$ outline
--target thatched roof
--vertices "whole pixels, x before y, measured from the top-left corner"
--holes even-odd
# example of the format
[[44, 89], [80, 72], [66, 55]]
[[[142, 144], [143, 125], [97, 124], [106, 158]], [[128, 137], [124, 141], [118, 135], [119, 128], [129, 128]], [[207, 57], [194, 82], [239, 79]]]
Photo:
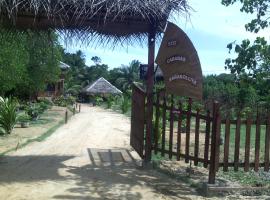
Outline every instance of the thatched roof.
[[82, 92], [88, 94], [112, 94], [116, 95], [118, 94], [122, 94], [122, 92], [105, 79], [102, 77], [101, 77], [93, 83], [88, 86], [84, 88]]
[[57, 29], [65, 33], [67, 37], [74, 36], [86, 41], [97, 39], [101, 42], [106, 43], [109, 39], [115, 42], [123, 42], [138, 39], [142, 39], [149, 31], [149, 25], [152, 24], [155, 26], [158, 33], [163, 32], [170, 12], [187, 13], [188, 7], [186, 0], [0, 0], [0, 26], [13, 27], [24, 30], [28, 28], [39, 30]]

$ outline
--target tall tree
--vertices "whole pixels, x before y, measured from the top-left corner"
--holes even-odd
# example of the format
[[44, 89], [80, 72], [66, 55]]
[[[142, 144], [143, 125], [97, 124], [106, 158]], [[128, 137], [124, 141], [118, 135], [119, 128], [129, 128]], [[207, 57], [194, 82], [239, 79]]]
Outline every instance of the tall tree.
[[121, 85], [123, 90], [125, 91], [126, 90], [131, 89], [132, 83], [139, 80], [139, 72], [140, 62], [137, 60], [133, 60], [130, 64], [129, 66], [122, 66], [119, 70], [119, 78], [117, 78], [116, 82], [120, 85]]
[[[261, 95], [260, 100], [264, 101], [268, 101], [268, 105], [270, 102], [270, 86], [269, 82], [270, 76], [270, 46], [268, 42], [269, 38], [257, 37], [253, 42], [248, 39], [244, 39], [240, 45], [234, 42], [227, 45], [230, 52], [233, 51], [236, 53], [236, 58], [230, 58], [225, 61], [226, 67], [228, 69], [230, 69], [231, 73], [236, 74], [240, 83], [242, 84], [241, 87], [247, 88], [243, 83], [248, 83], [253, 84], [252, 87], [256, 87], [257, 93]], [[260, 30], [265, 29], [270, 27], [270, 0], [222, 0], [222, 5], [228, 6], [236, 3], [240, 3], [241, 7], [240, 11], [244, 13], [254, 14], [254, 18], [250, 22], [245, 25], [246, 30], [255, 34], [257, 34]]]

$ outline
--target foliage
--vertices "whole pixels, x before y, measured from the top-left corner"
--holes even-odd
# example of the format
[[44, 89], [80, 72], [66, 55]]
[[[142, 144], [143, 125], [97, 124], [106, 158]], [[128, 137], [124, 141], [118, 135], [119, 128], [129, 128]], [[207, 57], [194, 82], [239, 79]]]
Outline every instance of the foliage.
[[97, 106], [102, 105], [100, 104], [104, 101], [103, 100], [101, 97], [97, 96], [94, 98], [94, 105], [99, 105]]
[[121, 103], [120, 107], [123, 114], [127, 113], [130, 107], [130, 99], [127, 95], [123, 95], [121, 102]]
[[270, 26], [270, 20], [269, 16], [270, 2], [269, 0], [250, 0], [246, 1], [242, 0], [222, 0], [222, 4], [226, 6], [228, 6], [240, 1], [242, 7], [239, 11], [251, 14], [255, 14], [256, 18], [252, 19], [249, 23], [245, 25], [246, 29], [249, 31], [257, 33], [258, 32], [262, 29], [266, 28]]
[[24, 113], [18, 116], [18, 121], [21, 122], [27, 122], [31, 120], [31, 117], [26, 113]]
[[110, 109], [112, 106], [114, 102], [114, 97], [112, 96], [110, 96], [106, 98], [107, 109]]
[[[231, 73], [237, 75], [239, 81], [243, 81], [248, 82], [257, 90], [258, 94], [263, 98], [260, 99], [269, 103], [268, 98], [270, 94], [270, 67], [269, 69], [270, 61], [270, 45], [264, 37], [257, 37], [254, 42], [247, 39], [243, 40], [241, 44], [231, 43], [227, 46], [230, 52], [233, 51], [237, 54], [236, 58], [228, 58], [225, 62], [227, 69], [230, 69]], [[270, 23], [270, 17], [269, 13], [270, 9], [270, 0], [251, 0], [247, 1], [239, 0], [222, 0], [222, 5], [228, 6], [240, 2], [241, 6], [242, 6], [240, 10], [242, 12], [250, 14], [255, 14], [253, 19], [245, 25], [246, 31], [257, 33], [261, 30], [269, 27]]]
[[17, 105], [18, 105], [17, 101], [11, 98], [5, 98], [0, 97], [0, 129], [2, 129], [1, 132], [3, 134], [11, 134], [14, 127], [18, 120], [18, 116], [16, 111], [17, 109]]
[[36, 104], [29, 104], [27, 108], [26, 109], [27, 116], [28, 114], [31, 118], [31, 120], [37, 120], [37, 119], [42, 112], [41, 111], [38, 105]]
[[20, 34], [10, 34], [8, 31], [0, 30], [0, 36], [1, 34], [0, 43], [1, 48], [0, 51], [0, 94], [5, 95], [3, 96], [15, 95], [21, 98], [28, 99], [31, 97], [35, 97], [38, 91], [44, 90], [47, 83], [53, 82], [58, 79], [60, 70], [59, 67], [59, 61], [61, 58], [59, 52], [59, 47], [57, 35], [53, 32], [49, 34], [47, 33], [27, 31]]
[[133, 60], [130, 64], [129, 66], [122, 66], [119, 70], [119, 76], [116, 81], [119, 84], [117, 85], [121, 85], [121, 89], [125, 91], [126, 90], [131, 89], [132, 83], [139, 80], [139, 70], [140, 62], [136, 60]]
[[66, 97], [62, 96], [58, 96], [60, 97], [56, 97], [53, 101], [55, 105], [63, 107], [66, 107], [74, 104], [76, 101], [75, 97], [70, 96]]

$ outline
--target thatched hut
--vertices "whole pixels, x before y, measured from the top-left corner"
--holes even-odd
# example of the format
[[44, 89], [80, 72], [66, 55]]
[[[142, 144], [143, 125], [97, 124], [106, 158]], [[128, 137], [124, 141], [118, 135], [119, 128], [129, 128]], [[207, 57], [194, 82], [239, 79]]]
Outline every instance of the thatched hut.
[[119, 89], [114, 86], [108, 81], [104, 78], [102, 77], [100, 78], [91, 84], [85, 87], [82, 92], [83, 93], [87, 95], [99, 95], [103, 96], [112, 95], [121, 95], [122, 93]]

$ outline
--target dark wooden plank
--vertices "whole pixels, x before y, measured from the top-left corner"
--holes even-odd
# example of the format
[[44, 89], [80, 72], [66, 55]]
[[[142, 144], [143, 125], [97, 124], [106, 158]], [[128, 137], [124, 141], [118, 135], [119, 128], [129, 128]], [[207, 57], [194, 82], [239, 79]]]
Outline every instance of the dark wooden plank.
[[190, 150], [189, 152], [190, 142], [190, 134], [191, 118], [191, 114], [192, 104], [192, 100], [193, 99], [189, 98], [188, 105], [187, 117], [186, 122], [186, 141], [185, 152], [186, 156], [185, 161], [187, 164], [189, 161], [189, 154]]
[[195, 159], [194, 161], [194, 165], [197, 166], [198, 164], [199, 148], [199, 135], [200, 123], [200, 119], [199, 114], [200, 110], [198, 108], [197, 113], [196, 119], [195, 130], [195, 142], [194, 155]]
[[224, 151], [224, 162], [223, 171], [228, 171], [228, 167], [229, 153], [230, 137], [230, 124], [229, 113], [226, 118], [225, 129], [225, 136]]
[[177, 141], [177, 158], [178, 162], [180, 160], [181, 148], [181, 142], [182, 126], [182, 104], [183, 103], [179, 102], [179, 110], [180, 112], [178, 114], [178, 126]]
[[208, 109], [207, 114], [206, 125], [205, 138], [205, 142], [204, 157], [204, 166], [206, 169], [208, 165], [209, 153], [209, 149], [210, 133], [210, 129], [211, 121], [210, 116], [210, 112]]
[[259, 160], [260, 152], [260, 133], [261, 135], [260, 131], [261, 133], [260, 117], [259, 113], [257, 113], [257, 117], [256, 122], [257, 120], [256, 127], [256, 131], [255, 146], [255, 162], [254, 162], [255, 164], [254, 171], [258, 172], [259, 168], [259, 164], [260, 158]]
[[155, 142], [154, 147], [154, 151], [156, 155], [157, 153], [157, 152], [159, 137], [160, 133], [159, 132], [159, 128], [160, 124], [159, 126], [160, 116], [160, 109], [159, 100], [160, 96], [159, 98], [159, 92], [157, 95], [156, 113], [155, 122], [155, 129], [154, 138], [155, 136], [154, 140]]
[[163, 107], [162, 122], [162, 151], [161, 153], [163, 157], [164, 155], [165, 146], [166, 132], [166, 98], [164, 95], [163, 102]]
[[250, 146], [251, 130], [252, 121], [251, 117], [248, 117], [247, 121], [246, 122], [246, 134], [245, 149], [245, 159], [244, 163], [245, 163], [244, 167], [244, 171], [247, 172], [249, 171], [250, 164], [249, 166], [250, 158]]
[[208, 183], [211, 184], [215, 184], [215, 181], [217, 169], [217, 164], [218, 162], [217, 157], [217, 153], [218, 153], [217, 149], [219, 146], [218, 136], [219, 132], [218, 130], [219, 126], [220, 119], [219, 112], [219, 104], [216, 102], [214, 102], [213, 107], [213, 122], [212, 126], [211, 145], [211, 152], [210, 159], [209, 174], [209, 178]]
[[239, 166], [239, 162], [240, 146], [240, 138], [241, 124], [241, 120], [240, 115], [238, 115], [237, 120], [236, 126], [235, 139], [235, 144], [234, 159], [234, 171], [238, 171]]
[[221, 116], [219, 111], [219, 107], [218, 106], [217, 115], [217, 124], [216, 128], [217, 126], [216, 133], [216, 160], [215, 158], [216, 162], [215, 164], [216, 170], [217, 171], [219, 170], [220, 156], [220, 149], [221, 133]]
[[174, 98], [172, 94], [171, 96], [171, 102], [170, 117], [170, 128], [169, 143], [169, 158], [172, 159], [172, 153], [173, 143], [173, 139], [174, 123], [174, 116], [173, 112], [174, 106], [174, 101], [173, 97]]
[[146, 86], [147, 99], [146, 120], [146, 132], [145, 151], [145, 155], [144, 162], [146, 162], [146, 163], [151, 161], [152, 151], [152, 145], [153, 125], [153, 97], [154, 77], [154, 73], [155, 53], [155, 41], [156, 29], [152, 24], [149, 28], [148, 41], [148, 66]]
[[266, 126], [266, 131], [265, 142], [266, 140], [265, 145], [265, 165], [264, 169], [265, 171], [269, 171], [269, 156], [270, 140], [270, 113], [268, 113], [267, 121]]

